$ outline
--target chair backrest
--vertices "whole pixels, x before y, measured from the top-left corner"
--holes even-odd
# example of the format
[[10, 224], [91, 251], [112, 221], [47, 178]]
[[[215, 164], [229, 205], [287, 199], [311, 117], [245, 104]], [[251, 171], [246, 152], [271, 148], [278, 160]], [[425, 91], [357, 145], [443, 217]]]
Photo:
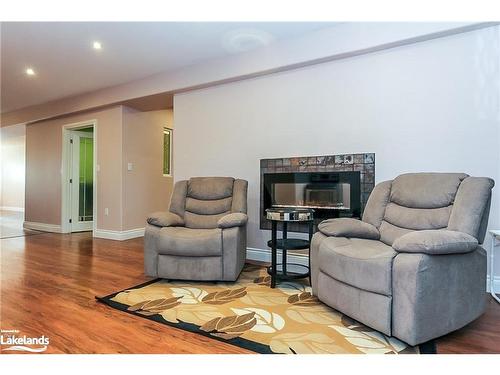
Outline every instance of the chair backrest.
[[446, 229], [459, 231], [472, 235], [482, 244], [485, 235], [491, 200], [491, 192], [495, 182], [491, 178], [472, 177], [462, 173], [410, 173], [401, 175], [393, 180], [380, 183], [373, 190], [367, 202], [363, 216], [363, 221], [371, 223], [379, 229], [381, 236], [380, 240], [390, 246], [399, 237], [411, 231], [434, 229]]
[[248, 182], [240, 179], [235, 179], [231, 177], [193, 177], [193, 178], [176, 182], [172, 196], [169, 210], [179, 216], [183, 217], [186, 227], [191, 228], [203, 229], [216, 228], [218, 220], [223, 216], [230, 213], [247, 213], [247, 192]]

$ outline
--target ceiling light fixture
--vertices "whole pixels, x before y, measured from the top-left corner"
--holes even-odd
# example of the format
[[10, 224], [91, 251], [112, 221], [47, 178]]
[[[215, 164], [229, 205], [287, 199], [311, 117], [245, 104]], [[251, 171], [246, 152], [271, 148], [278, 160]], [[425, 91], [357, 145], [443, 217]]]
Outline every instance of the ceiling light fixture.
[[227, 32], [222, 39], [222, 45], [227, 52], [234, 53], [239, 53], [248, 51], [267, 46], [274, 41], [274, 36], [266, 31], [255, 29], [238, 29]]
[[35, 74], [35, 73], [34, 69], [30, 68], [27, 68], [25, 71], [25, 73], [29, 76], [34, 76]]
[[101, 50], [102, 48], [102, 44], [98, 41], [94, 41], [93, 44], [93, 48], [96, 50]]

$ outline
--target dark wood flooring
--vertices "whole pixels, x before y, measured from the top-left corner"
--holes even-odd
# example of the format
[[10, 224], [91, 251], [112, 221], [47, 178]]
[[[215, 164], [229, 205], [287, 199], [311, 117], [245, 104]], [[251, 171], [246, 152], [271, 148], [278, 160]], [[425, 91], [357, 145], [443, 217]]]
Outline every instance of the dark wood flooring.
[[[249, 353], [246, 350], [189, 332], [159, 324], [115, 310], [97, 302], [93, 296], [102, 296], [149, 280], [143, 273], [142, 238], [122, 242], [92, 238], [89, 233], [63, 235], [47, 233], [1, 240], [1, 294], [0, 329], [19, 329], [21, 334], [32, 336], [46, 335], [51, 339], [47, 353]], [[500, 353], [500, 306], [490, 299], [487, 311], [480, 319], [460, 330], [437, 340], [438, 353]]]

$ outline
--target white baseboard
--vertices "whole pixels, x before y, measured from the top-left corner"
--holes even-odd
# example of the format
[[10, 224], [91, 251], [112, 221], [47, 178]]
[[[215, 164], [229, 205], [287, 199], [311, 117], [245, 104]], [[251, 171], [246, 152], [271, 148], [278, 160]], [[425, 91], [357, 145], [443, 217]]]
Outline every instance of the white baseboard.
[[99, 238], [115, 240], [121, 241], [140, 237], [144, 236], [145, 228], [136, 228], [136, 229], [121, 231], [108, 230], [100, 229], [96, 229], [93, 234], [94, 237]]
[[62, 233], [62, 229], [60, 225], [50, 224], [35, 222], [31, 222], [25, 221], [23, 224], [23, 228], [47, 232], [58, 233]]
[[4, 206], [0, 206], [0, 210], [5, 211], [23, 212], [24, 212], [24, 207], [5, 206]]
[[[500, 294], [500, 276], [494, 276], [493, 281], [493, 285], [494, 293], [499, 294]], [[487, 279], [487, 292], [490, 292], [490, 277], [488, 274]]]
[[[135, 229], [122, 231], [118, 231], [99, 229], [95, 230], [93, 235], [94, 237], [108, 239], [121, 241], [144, 236], [144, 228], [137, 228]], [[47, 232], [62, 233], [62, 227], [59, 225], [50, 224], [34, 222], [29, 222], [25, 221], [23, 224], [23, 228], [29, 229]]]
[[[247, 259], [252, 260], [264, 262], [271, 262], [271, 253], [270, 249], [264, 249], [247, 247]], [[292, 254], [288, 254], [288, 262], [293, 263], [308, 265], [308, 256], [303, 256]], [[278, 250], [278, 259], [281, 259], [281, 250]]]

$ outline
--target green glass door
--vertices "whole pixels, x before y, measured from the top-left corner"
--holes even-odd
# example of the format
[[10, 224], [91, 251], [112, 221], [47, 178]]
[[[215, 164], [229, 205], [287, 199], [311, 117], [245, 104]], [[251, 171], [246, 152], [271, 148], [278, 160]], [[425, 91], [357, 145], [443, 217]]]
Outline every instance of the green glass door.
[[79, 137], [80, 142], [79, 147], [80, 160], [79, 161], [79, 194], [78, 201], [79, 199], [78, 221], [93, 221], [93, 138]]
[[71, 139], [72, 157], [70, 178], [71, 190], [71, 232], [86, 231], [91, 231], [93, 228], [93, 214], [94, 172], [93, 168], [94, 162], [94, 151], [93, 128], [83, 130], [71, 131]]

